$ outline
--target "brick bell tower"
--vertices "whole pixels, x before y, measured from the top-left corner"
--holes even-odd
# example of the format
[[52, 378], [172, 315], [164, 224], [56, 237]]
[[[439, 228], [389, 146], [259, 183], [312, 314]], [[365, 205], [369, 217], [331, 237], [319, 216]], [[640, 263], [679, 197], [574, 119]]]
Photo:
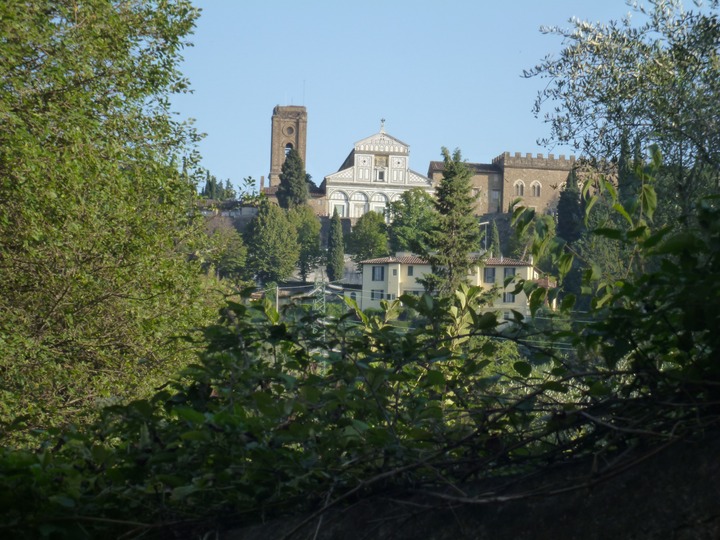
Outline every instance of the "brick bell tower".
[[294, 148], [299, 154], [305, 165], [306, 157], [307, 112], [304, 106], [278, 106], [273, 109], [271, 140], [271, 162], [268, 180], [268, 187], [278, 186], [279, 176], [286, 156], [290, 149]]

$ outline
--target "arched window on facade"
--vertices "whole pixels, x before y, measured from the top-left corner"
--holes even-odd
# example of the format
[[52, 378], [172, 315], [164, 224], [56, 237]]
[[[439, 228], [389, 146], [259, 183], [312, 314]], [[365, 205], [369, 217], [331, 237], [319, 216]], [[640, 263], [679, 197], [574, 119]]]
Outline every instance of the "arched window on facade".
[[519, 180], [514, 183], [514, 192], [516, 197], [523, 197], [524, 195], [524, 191], [525, 185], [523, 181]]
[[340, 217], [348, 217], [349, 209], [348, 200], [348, 196], [344, 192], [340, 191], [335, 191], [330, 195], [329, 200], [329, 210], [328, 214], [331, 218], [335, 210]]
[[351, 200], [351, 213], [350, 217], [357, 218], [361, 217], [369, 211], [368, 204], [368, 197], [365, 193], [361, 192], [357, 192], [352, 195]]
[[293, 144], [291, 143], [287, 143], [285, 146], [284, 153], [285, 151], [285, 158], [293, 148]]
[[381, 193], [375, 193], [371, 198], [371, 210], [379, 213], [387, 217], [387, 212], [388, 200], [387, 196]]
[[531, 185], [532, 195], [534, 197], [540, 197], [541, 195], [541, 185], [539, 181], [534, 181]]

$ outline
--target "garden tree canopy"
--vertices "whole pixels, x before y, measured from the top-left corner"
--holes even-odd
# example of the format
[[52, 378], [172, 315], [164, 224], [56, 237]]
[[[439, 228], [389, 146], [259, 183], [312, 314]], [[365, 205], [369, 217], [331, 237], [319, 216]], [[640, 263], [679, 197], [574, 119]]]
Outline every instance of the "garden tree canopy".
[[308, 274], [314, 270], [318, 265], [321, 259], [320, 238], [321, 224], [318, 218], [310, 207], [306, 205], [300, 205], [288, 211], [288, 218], [294, 226], [297, 232], [299, 246], [298, 269], [303, 282], [306, 282]]
[[574, 20], [572, 29], [551, 28], [546, 31], [563, 37], [565, 47], [558, 57], [548, 57], [525, 75], [551, 79], [538, 96], [535, 108], [537, 115], [547, 106], [545, 118], [551, 127], [551, 140], [563, 144], [570, 144], [586, 157], [594, 159], [597, 165], [610, 164], [618, 157], [622, 139], [641, 140], [646, 145], [657, 144], [667, 168], [657, 173], [658, 197], [668, 202], [674, 216], [684, 222], [693, 214], [693, 203], [701, 195], [718, 192], [718, 176], [720, 169], [720, 140], [716, 120], [720, 114], [720, 23], [717, 12], [718, 0], [711, 0], [704, 8], [686, 11], [679, 0], [650, 0], [648, 9], [636, 9], [645, 22], [635, 27], [630, 19], [603, 25]]
[[305, 171], [302, 159], [296, 149], [292, 148], [288, 153], [282, 167], [279, 177], [280, 181], [276, 195], [280, 206], [285, 209], [289, 209], [306, 204], [309, 197], [309, 191], [308, 176]]
[[471, 189], [471, 172], [462, 159], [460, 150], [456, 149], [452, 155], [443, 146], [444, 167], [443, 176], [436, 191], [435, 208], [438, 215], [437, 223], [429, 242], [430, 251], [427, 256], [432, 266], [432, 273], [426, 277], [424, 284], [427, 290], [435, 291], [445, 296], [451, 295], [467, 278], [468, 271], [474, 263], [469, 255], [479, 249], [481, 235], [479, 225], [474, 215], [473, 206], [475, 201]]
[[389, 208], [390, 225], [388, 229], [389, 234], [390, 248], [392, 252], [407, 251], [422, 255], [427, 253], [429, 239], [436, 224], [437, 219], [432, 196], [422, 189], [414, 188], [403, 192], [397, 200], [390, 203]]
[[207, 252], [201, 255], [204, 270], [215, 272], [218, 277], [231, 280], [237, 286], [242, 285], [247, 278], [246, 262], [247, 258], [247, 248], [241, 235], [228, 217], [216, 214], [207, 219], [206, 230], [210, 239], [207, 248]]
[[371, 211], [366, 213], [358, 219], [349, 236], [348, 241], [348, 251], [353, 255], [353, 259], [358, 265], [363, 260], [388, 255], [388, 241], [387, 226], [383, 215], [377, 212]]
[[[171, 118], [167, 97], [188, 87], [176, 68], [198, 12], [187, 0], [85, 1], [33, 0], [0, 3], [0, 296], [0, 368], [3, 372], [0, 400], [4, 422], [17, 421], [28, 430], [66, 421], [75, 415], [96, 409], [102, 398], [120, 399], [145, 393], [186, 360], [179, 343], [168, 338], [185, 333], [205, 319], [197, 264], [187, 263], [187, 254], [202, 238], [201, 222], [193, 218], [195, 186], [187, 170], [192, 170], [195, 132]], [[186, 175], [177, 170], [185, 162]]]
[[258, 213], [252, 220], [245, 231], [245, 238], [248, 249], [247, 267], [250, 274], [263, 284], [285, 280], [291, 275], [297, 264], [300, 249], [294, 224], [289, 220], [285, 211], [275, 204], [263, 199], [259, 206]]
[[328, 237], [328, 242], [326, 266], [328, 279], [334, 281], [342, 279], [344, 272], [344, 244], [342, 226], [340, 218], [336, 209], [331, 219]]

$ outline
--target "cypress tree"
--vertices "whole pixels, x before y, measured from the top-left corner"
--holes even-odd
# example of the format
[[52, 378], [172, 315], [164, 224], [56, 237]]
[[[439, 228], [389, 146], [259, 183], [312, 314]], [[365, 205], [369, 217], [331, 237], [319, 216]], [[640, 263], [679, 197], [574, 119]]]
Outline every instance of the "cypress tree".
[[495, 220], [492, 221], [491, 235], [491, 239], [490, 252], [493, 257], [497, 257], [501, 255], [501, 244], [500, 240], [499, 231]]
[[583, 213], [580, 192], [575, 172], [574, 171], [569, 174], [565, 187], [560, 193], [557, 210], [557, 235], [564, 239], [567, 243], [571, 244], [579, 239], [583, 231]]
[[338, 280], [342, 278], [344, 273], [344, 247], [342, 225], [338, 212], [334, 211], [330, 224], [330, 228], [328, 238], [327, 263], [327, 274], [330, 281]]
[[289, 151], [284, 162], [279, 176], [280, 180], [276, 196], [281, 207], [287, 209], [294, 208], [306, 204], [309, 197], [309, 192], [307, 178], [302, 160], [298, 152], [294, 148]]
[[479, 225], [474, 215], [475, 198], [472, 194], [471, 172], [462, 159], [460, 150], [456, 149], [452, 155], [443, 146], [442, 151], [445, 165], [442, 178], [436, 192], [435, 208], [438, 214], [438, 223], [431, 240], [431, 252], [428, 258], [432, 267], [432, 273], [423, 281], [427, 291], [436, 291], [443, 296], [451, 295], [466, 278], [468, 271], [474, 263], [470, 258], [470, 254], [480, 243], [481, 234]]

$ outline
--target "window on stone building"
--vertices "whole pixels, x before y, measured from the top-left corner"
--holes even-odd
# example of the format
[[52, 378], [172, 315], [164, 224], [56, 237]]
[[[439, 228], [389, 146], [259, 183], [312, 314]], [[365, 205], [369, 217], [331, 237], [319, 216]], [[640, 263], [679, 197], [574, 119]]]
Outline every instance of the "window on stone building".
[[489, 208], [489, 212], [500, 212], [501, 208], [501, 191], [494, 188], [491, 192], [491, 196]]
[[292, 143], [287, 143], [285, 146], [284, 152], [286, 157], [293, 148], [293, 147]]
[[540, 197], [541, 195], [541, 185], [538, 181], [534, 181], [531, 186], [532, 192], [532, 196], [535, 197]]
[[519, 197], [523, 197], [524, 195], [524, 191], [525, 185], [523, 181], [520, 180], [515, 182], [514, 186], [515, 196]]

